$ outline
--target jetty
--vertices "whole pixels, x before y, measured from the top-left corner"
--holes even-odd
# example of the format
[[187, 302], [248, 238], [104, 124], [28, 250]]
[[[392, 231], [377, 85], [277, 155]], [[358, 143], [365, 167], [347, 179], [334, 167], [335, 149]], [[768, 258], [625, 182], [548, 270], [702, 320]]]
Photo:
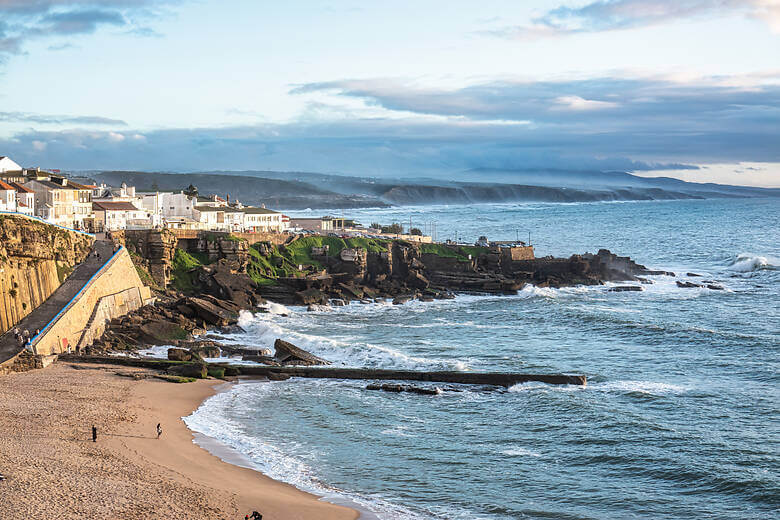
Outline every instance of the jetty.
[[[516, 384], [531, 382], [537, 382], [554, 385], [575, 385], [584, 386], [588, 383], [585, 375], [554, 374], [529, 374], [504, 372], [421, 371], [365, 368], [345, 368], [298, 366], [260, 366], [225, 363], [208, 363], [208, 366], [226, 368], [226, 372], [238, 376], [247, 376], [266, 377], [273, 380], [285, 379], [291, 377], [330, 379], [363, 380], [406, 381], [502, 386], [510, 387]], [[166, 370], [185, 363], [177, 361], [142, 358], [105, 356], [63, 355], [59, 359], [69, 362], [122, 365], [161, 370]]]

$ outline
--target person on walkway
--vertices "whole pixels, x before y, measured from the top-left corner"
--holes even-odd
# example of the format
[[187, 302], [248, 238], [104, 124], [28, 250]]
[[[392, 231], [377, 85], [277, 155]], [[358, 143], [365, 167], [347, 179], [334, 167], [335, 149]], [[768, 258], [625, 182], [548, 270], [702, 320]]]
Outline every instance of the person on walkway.
[[157, 434], [157, 439], [159, 439], [160, 438], [162, 434], [162, 430], [161, 425], [162, 424], [158, 423], [156, 428]]
[[96, 426], [93, 425], [92, 428], [92, 438], [93, 442], [96, 442], [97, 436], [97, 430]]

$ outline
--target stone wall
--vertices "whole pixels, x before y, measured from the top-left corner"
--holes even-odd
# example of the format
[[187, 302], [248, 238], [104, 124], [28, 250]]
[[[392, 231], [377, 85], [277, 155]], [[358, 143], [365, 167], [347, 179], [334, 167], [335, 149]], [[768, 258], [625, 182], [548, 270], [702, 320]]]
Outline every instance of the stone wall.
[[0, 334], [7, 331], [45, 301], [58, 287], [75, 266], [86, 258], [94, 239], [89, 235], [40, 222], [39, 220], [18, 215], [0, 215]]
[[107, 263], [85, 286], [49, 325], [43, 329], [33, 345], [36, 354], [47, 355], [61, 353], [92, 342], [90, 336], [95, 336], [105, 325], [104, 319], [116, 317], [139, 307], [152, 299], [149, 288], [144, 286], [126, 249], [122, 248]]
[[534, 251], [533, 246], [524, 246], [520, 247], [514, 247], [500, 248], [502, 258], [502, 262], [506, 262], [530, 260], [534, 260]]

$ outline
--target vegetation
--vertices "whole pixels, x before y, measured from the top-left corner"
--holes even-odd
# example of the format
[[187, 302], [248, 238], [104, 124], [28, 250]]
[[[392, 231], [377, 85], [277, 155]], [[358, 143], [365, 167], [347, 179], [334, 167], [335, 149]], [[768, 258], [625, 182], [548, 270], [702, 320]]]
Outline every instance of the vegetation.
[[384, 233], [401, 234], [403, 233], [403, 228], [402, 224], [394, 223], [389, 226], [382, 226], [380, 230]]
[[60, 284], [73, 272], [74, 268], [66, 264], [60, 264], [58, 261], [56, 266], [57, 270], [57, 273]]
[[208, 366], [208, 376], [213, 377], [219, 379], [224, 379], [225, 375], [225, 371], [224, 367], [222, 367]]
[[175, 288], [183, 292], [190, 292], [194, 290], [195, 273], [192, 272], [194, 269], [203, 265], [197, 258], [183, 250], [176, 248], [172, 264], [171, 280]]
[[[249, 248], [250, 258], [249, 276], [260, 285], [274, 285], [275, 279], [283, 277], [300, 277], [305, 275], [298, 267], [312, 267], [317, 270], [324, 269], [323, 264], [315, 257], [311, 257], [311, 248], [328, 246], [327, 256], [338, 256], [343, 249], [355, 249], [360, 248], [370, 252], [382, 252], [387, 251], [390, 240], [365, 238], [360, 237], [343, 239], [339, 237], [317, 236], [304, 237], [285, 246], [276, 247], [268, 243], [256, 243]], [[262, 254], [263, 249], [269, 251], [267, 255]]]
[[449, 245], [434, 243], [423, 243], [421, 246], [421, 252], [426, 253], [435, 254], [442, 257], [451, 257], [456, 258], [460, 261], [465, 262], [469, 261], [468, 255], [471, 255], [472, 259], [478, 258], [482, 254], [489, 252], [489, 248], [476, 246], [469, 246]]
[[410, 235], [420, 236], [423, 234], [421, 230], [418, 228], [411, 228], [409, 234], [410, 232]]
[[154, 377], [156, 377], [163, 380], [174, 383], [190, 383], [196, 381], [196, 379], [191, 377], [184, 377], [172, 375], [168, 375], [161, 374]]

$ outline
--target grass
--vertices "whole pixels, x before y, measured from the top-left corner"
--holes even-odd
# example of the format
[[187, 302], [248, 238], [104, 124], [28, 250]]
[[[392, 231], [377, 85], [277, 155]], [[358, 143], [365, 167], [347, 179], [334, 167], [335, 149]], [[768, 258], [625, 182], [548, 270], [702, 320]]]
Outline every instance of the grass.
[[197, 258], [183, 250], [177, 248], [174, 254], [171, 273], [171, 280], [175, 288], [183, 292], [192, 292], [194, 289], [195, 274], [190, 271], [203, 265]]
[[423, 243], [421, 246], [421, 252], [424, 253], [435, 254], [442, 257], [447, 257], [456, 258], [460, 261], [465, 262], [469, 261], [468, 259], [468, 255], [472, 255], [472, 259], [476, 259], [481, 254], [489, 252], [489, 248], [474, 246], [451, 246], [443, 244], [431, 243]]
[[195, 382], [197, 379], [190, 377], [184, 377], [172, 375], [164, 375], [156, 375], [155, 377], [162, 380], [169, 382], [176, 383], [188, 383]]

